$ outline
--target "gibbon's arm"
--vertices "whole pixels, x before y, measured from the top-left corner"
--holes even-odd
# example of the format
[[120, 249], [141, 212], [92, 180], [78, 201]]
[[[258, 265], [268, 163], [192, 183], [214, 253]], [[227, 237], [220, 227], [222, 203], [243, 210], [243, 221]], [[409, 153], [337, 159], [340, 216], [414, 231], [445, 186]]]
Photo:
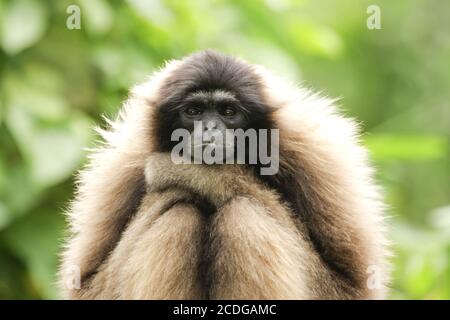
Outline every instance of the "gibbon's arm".
[[81, 281], [82, 286], [96, 271], [118, 242], [124, 229], [132, 216], [136, 211], [145, 193], [145, 182], [144, 175], [145, 159], [151, 151], [153, 146], [147, 137], [147, 131], [151, 110], [145, 100], [135, 95], [128, 100], [116, 121], [109, 123], [112, 127], [110, 131], [98, 130], [104, 139], [104, 145], [91, 154], [87, 168], [81, 171], [77, 179], [77, 194], [67, 213], [69, 225], [70, 236], [67, 240], [62, 254], [59, 272], [60, 286], [64, 296], [69, 296], [67, 290]]
[[[360, 145], [358, 125], [353, 120], [341, 115], [332, 100], [325, 98], [301, 88], [292, 87], [270, 74], [264, 68], [259, 68], [258, 72], [264, 83], [264, 95], [267, 103], [277, 107], [272, 117], [275, 128], [280, 128], [280, 166], [278, 174], [266, 180], [281, 193], [306, 228], [309, 239], [338, 286], [328, 291], [332, 297], [339, 298], [380, 299], [386, 296], [389, 270], [388, 258], [390, 254], [385, 234], [384, 215], [385, 208], [380, 191], [373, 178], [373, 171], [368, 159], [367, 150]], [[321, 282], [318, 286], [319, 292], [327, 288]]]
[[[72, 297], [83, 298], [152, 299], [317, 299], [360, 298], [364, 297], [360, 289], [352, 286], [334, 274], [316, 251], [307, 235], [308, 231], [298, 218], [280, 200], [278, 195], [257, 181], [252, 174], [237, 166], [212, 167], [193, 165], [173, 165], [168, 154], [155, 154], [150, 157], [146, 169], [147, 193], [139, 210], [124, 232], [118, 244], [96, 273], [81, 290], [74, 291]], [[197, 209], [192, 198], [194, 194], [203, 196], [217, 207], [217, 211], [209, 216]]]
[[146, 195], [138, 212], [134, 215], [115, 246], [93, 275], [83, 283], [81, 288], [65, 291], [68, 297], [74, 299], [198, 299], [203, 298], [197, 271], [200, 250], [199, 250], [203, 227], [203, 217], [194, 206], [189, 204], [190, 195], [185, 191], [172, 188], [163, 192], [156, 192]]
[[[250, 172], [237, 166], [210, 167], [193, 165], [176, 165], [172, 163], [168, 154], [154, 154], [149, 158], [146, 170], [147, 193], [137, 213], [133, 216], [116, 245], [91, 277], [84, 282], [80, 290], [68, 290], [68, 296], [72, 298], [91, 299], [302, 299], [315, 298], [314, 285], [315, 264], [320, 264], [320, 260], [294, 223], [290, 212], [279, 200], [278, 196], [257, 182]], [[200, 212], [194, 204], [194, 194], [203, 196], [217, 207], [217, 211], [211, 215]]]
[[106, 120], [110, 126], [109, 130], [97, 129], [103, 140], [103, 145], [91, 153], [88, 165], [78, 176], [76, 196], [67, 213], [70, 236], [67, 240], [62, 254], [59, 272], [60, 286], [67, 297], [67, 288], [77, 284], [70, 279], [76, 278], [78, 272], [81, 279], [81, 286], [93, 275], [118, 242], [125, 227], [135, 213], [145, 194], [145, 181], [144, 177], [145, 161], [150, 154], [154, 151], [156, 142], [152, 135], [155, 107], [161, 85], [178, 66], [180, 61], [172, 61], [163, 69], [156, 73], [146, 82], [133, 88], [128, 98], [115, 121]]
[[111, 161], [103, 167], [84, 172], [83, 174], [103, 178], [96, 180], [90, 180], [88, 185], [81, 187], [76, 199], [71, 208], [71, 218], [70, 223], [72, 235], [65, 245], [66, 249], [63, 254], [63, 262], [60, 270], [63, 290], [72, 283], [69, 277], [80, 277], [72, 281], [81, 281], [82, 286], [94, 274], [120, 239], [122, 233], [130, 218], [137, 209], [145, 190], [145, 186], [142, 171], [137, 168], [122, 166], [111, 155]]
[[[317, 180], [318, 190], [306, 188], [312, 181], [303, 181], [301, 161], [305, 160], [305, 166], [320, 160], [320, 158], [299, 159], [298, 148], [291, 155], [298, 169], [292, 173], [294, 180], [286, 182], [286, 188], [299, 192], [290, 199], [301, 199], [304, 211], [295, 211], [297, 203], [285, 202], [281, 195], [261, 182], [244, 167], [227, 165], [223, 166], [174, 165], [167, 159], [168, 155], [154, 155], [146, 169], [146, 181], [157, 190], [165, 185], [178, 184], [189, 188], [212, 202], [218, 209], [211, 220], [211, 224], [208, 257], [215, 257], [209, 261], [214, 267], [218, 261], [224, 262], [216, 272], [226, 278], [211, 276], [210, 286], [218, 297], [225, 299], [244, 298], [248, 297], [274, 299], [371, 299], [383, 297], [387, 278], [385, 239], [382, 233], [378, 195], [377, 190], [369, 189], [364, 180], [362, 185], [351, 185], [350, 181], [340, 180], [335, 181], [336, 177], [325, 175], [317, 177], [310, 173], [312, 179], [332, 179], [328, 182]], [[298, 132], [294, 132], [296, 141], [288, 141], [297, 148]], [[264, 285], [267, 279], [277, 279], [270, 285]], [[277, 268], [273, 268], [277, 261], [284, 262]], [[341, 186], [344, 190], [336, 190], [327, 183], [333, 184], [336, 189]], [[317, 199], [302, 198], [306, 196], [321, 197]], [[287, 126], [285, 134], [292, 133]], [[305, 152], [311, 151], [302, 145]], [[354, 190], [353, 186], [364, 188]], [[278, 174], [288, 174], [287, 170]], [[355, 192], [348, 195], [345, 191]], [[218, 285], [223, 278], [222, 285]], [[283, 284], [290, 284], [283, 288]]]

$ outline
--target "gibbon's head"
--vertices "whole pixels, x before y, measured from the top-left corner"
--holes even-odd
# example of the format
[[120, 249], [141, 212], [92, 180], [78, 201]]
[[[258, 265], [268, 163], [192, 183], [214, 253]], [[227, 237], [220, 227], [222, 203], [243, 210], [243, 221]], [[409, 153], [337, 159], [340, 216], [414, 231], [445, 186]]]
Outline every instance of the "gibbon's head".
[[[159, 91], [160, 100], [157, 107], [157, 125], [158, 149], [163, 152], [170, 152], [178, 142], [171, 139], [174, 130], [181, 129], [188, 130], [191, 135], [189, 152], [192, 158], [196, 148], [203, 150], [210, 145], [235, 148], [235, 140], [226, 139], [227, 134], [226, 130], [269, 129], [270, 125], [269, 117], [270, 109], [263, 101], [261, 93], [261, 84], [253, 66], [239, 59], [212, 50], [208, 50], [193, 54], [182, 60], [180, 64], [163, 83]], [[223, 152], [223, 159], [227, 154]]]

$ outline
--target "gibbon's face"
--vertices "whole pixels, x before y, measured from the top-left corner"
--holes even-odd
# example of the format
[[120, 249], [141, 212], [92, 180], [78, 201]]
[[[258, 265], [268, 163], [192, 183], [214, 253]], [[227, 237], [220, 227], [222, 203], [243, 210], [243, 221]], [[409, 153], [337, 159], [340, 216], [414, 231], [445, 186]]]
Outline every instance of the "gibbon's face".
[[[157, 130], [156, 135], [159, 139], [159, 151], [170, 151], [179, 141], [171, 141], [172, 133], [178, 129], [187, 129], [191, 134], [191, 156], [196, 148], [204, 149], [211, 145], [218, 147], [234, 147], [234, 140], [228, 139], [226, 129], [266, 129], [270, 128], [269, 109], [262, 101], [259, 80], [251, 66], [240, 60], [212, 51], [206, 51], [192, 56], [183, 61], [182, 65], [167, 79], [161, 90], [162, 100], [158, 107]], [[227, 152], [223, 152], [224, 160]]]
[[179, 123], [180, 127], [187, 129], [192, 132], [196, 121], [201, 121], [203, 131], [215, 129], [225, 135], [225, 129], [246, 129], [249, 122], [249, 115], [232, 93], [217, 90], [215, 91], [203, 91], [195, 92], [187, 96], [184, 102], [180, 107], [178, 113]]

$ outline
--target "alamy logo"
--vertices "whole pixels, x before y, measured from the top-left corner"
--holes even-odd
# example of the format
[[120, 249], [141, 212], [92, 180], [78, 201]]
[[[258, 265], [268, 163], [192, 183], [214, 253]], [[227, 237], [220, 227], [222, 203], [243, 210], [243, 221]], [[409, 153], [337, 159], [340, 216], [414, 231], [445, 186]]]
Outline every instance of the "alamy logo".
[[66, 13], [70, 15], [66, 18], [66, 27], [70, 30], [77, 30], [81, 29], [81, 10], [79, 6], [75, 5], [69, 5], [67, 8]]
[[[204, 130], [201, 121], [195, 121], [193, 133], [183, 128], [176, 129], [172, 132], [171, 141], [179, 142], [172, 148], [171, 155], [172, 161], [177, 164], [184, 164], [188, 163], [201, 164], [260, 164], [260, 171], [261, 175], [273, 175], [277, 173], [279, 168], [279, 129], [250, 129], [246, 130], [240, 129], [226, 129], [225, 133], [216, 129], [210, 129]], [[211, 128], [208, 124], [206, 127]]]
[[367, 28], [370, 30], [377, 30], [381, 29], [381, 10], [379, 6], [377, 5], [372, 5], [368, 6], [366, 11], [369, 15], [366, 21]]

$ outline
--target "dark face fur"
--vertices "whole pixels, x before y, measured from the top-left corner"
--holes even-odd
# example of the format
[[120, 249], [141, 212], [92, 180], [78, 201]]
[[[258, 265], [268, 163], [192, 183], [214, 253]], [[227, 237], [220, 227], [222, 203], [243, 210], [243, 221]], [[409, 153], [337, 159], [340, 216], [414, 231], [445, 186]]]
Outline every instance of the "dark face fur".
[[193, 132], [195, 121], [201, 121], [202, 131], [215, 130], [220, 132], [225, 137], [225, 129], [270, 129], [269, 109], [262, 100], [260, 82], [252, 67], [244, 62], [232, 57], [212, 51], [207, 51], [189, 56], [166, 82], [161, 89], [162, 100], [158, 108], [157, 133], [160, 151], [169, 152], [177, 142], [171, 140], [171, 135], [174, 130], [183, 128]]

